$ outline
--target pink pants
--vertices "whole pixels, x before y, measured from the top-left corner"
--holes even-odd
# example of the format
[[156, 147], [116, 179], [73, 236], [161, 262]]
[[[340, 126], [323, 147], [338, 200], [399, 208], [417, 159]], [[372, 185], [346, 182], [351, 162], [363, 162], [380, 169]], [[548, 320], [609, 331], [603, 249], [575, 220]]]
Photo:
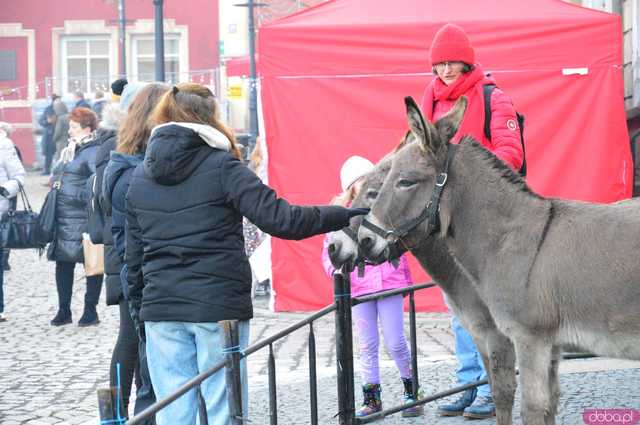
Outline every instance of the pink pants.
[[395, 362], [402, 378], [411, 378], [411, 354], [404, 334], [403, 319], [403, 298], [401, 294], [391, 297], [356, 305], [353, 309], [353, 320], [356, 326], [356, 330], [359, 343], [360, 355], [360, 365], [363, 384], [380, 384], [379, 367], [379, 345], [378, 318], [381, 326], [387, 350]]

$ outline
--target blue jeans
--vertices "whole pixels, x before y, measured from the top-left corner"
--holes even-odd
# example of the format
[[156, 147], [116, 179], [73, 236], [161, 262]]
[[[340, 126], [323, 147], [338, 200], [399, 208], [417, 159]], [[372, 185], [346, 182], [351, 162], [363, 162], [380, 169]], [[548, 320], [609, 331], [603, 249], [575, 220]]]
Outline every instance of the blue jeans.
[[[150, 322], [145, 322], [147, 360], [153, 386], [158, 400], [166, 397], [196, 375], [207, 370], [224, 359], [222, 329], [217, 322], [198, 323], [178, 322]], [[222, 369], [201, 383], [201, 389], [206, 405], [209, 425], [229, 425], [230, 421], [225, 380], [225, 369]], [[156, 418], [157, 425], [196, 425], [197, 411], [197, 396], [195, 391], [191, 390], [157, 413]], [[241, 371], [243, 414], [246, 418], [248, 410], [248, 382], [245, 359], [241, 363]], [[249, 320], [239, 322], [240, 350], [246, 349], [249, 341]]]
[[[467, 384], [477, 380], [487, 379], [487, 374], [482, 359], [470, 334], [461, 325], [456, 316], [452, 316], [452, 327], [455, 339], [455, 350], [459, 365], [456, 371], [458, 380], [461, 385]], [[477, 395], [487, 397], [491, 396], [491, 391], [489, 385], [485, 384], [477, 387]]]

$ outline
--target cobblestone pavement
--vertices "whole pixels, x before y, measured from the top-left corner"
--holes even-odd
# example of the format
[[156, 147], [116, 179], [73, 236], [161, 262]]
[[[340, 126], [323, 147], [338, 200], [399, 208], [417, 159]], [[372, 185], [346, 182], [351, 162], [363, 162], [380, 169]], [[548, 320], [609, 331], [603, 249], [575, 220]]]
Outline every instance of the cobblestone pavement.
[[[0, 324], [0, 425], [98, 424], [96, 389], [108, 387], [108, 370], [111, 351], [117, 335], [117, 308], [104, 306], [104, 294], [99, 307], [100, 326], [79, 329], [75, 324], [56, 328], [49, 325], [57, 307], [54, 273], [54, 264], [30, 250], [11, 252], [12, 270], [5, 275], [5, 310], [9, 321]], [[563, 392], [558, 424], [582, 424], [581, 414], [585, 408], [640, 407], [640, 363], [601, 359], [565, 362], [561, 378]], [[309, 424], [307, 353], [307, 330], [303, 329], [274, 344], [277, 368], [279, 424]], [[420, 383], [428, 395], [454, 386], [453, 338], [449, 329], [449, 317], [445, 314], [419, 314], [417, 320]], [[314, 330], [316, 334], [320, 424], [338, 424], [334, 416], [337, 410], [334, 329], [333, 317], [329, 315], [315, 323]], [[250, 379], [250, 419], [252, 424], [268, 424], [268, 397], [266, 367], [267, 350], [250, 355], [248, 364]], [[263, 297], [256, 300], [256, 316], [252, 323], [252, 341], [262, 339], [304, 318], [307, 314], [291, 313], [271, 314]], [[394, 365], [386, 353], [381, 354], [381, 366], [384, 404], [388, 407], [401, 401], [401, 384]], [[441, 419], [435, 415], [435, 405], [430, 403], [423, 418], [405, 419], [395, 415], [378, 422], [386, 424], [462, 424], [462, 418]], [[33, 206], [39, 208], [47, 190], [42, 184], [46, 178], [31, 174], [28, 179], [27, 187]], [[80, 265], [76, 271], [76, 281], [72, 306], [74, 321], [81, 316], [84, 291], [83, 271]], [[356, 389], [361, 383], [356, 376]]]

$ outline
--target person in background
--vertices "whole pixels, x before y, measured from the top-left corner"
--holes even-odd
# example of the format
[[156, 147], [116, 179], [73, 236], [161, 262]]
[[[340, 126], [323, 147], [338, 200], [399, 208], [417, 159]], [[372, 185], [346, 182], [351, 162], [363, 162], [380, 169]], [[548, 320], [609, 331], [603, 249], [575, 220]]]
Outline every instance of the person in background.
[[[47, 253], [48, 260], [56, 262], [56, 283], [58, 295], [58, 312], [51, 322], [54, 327], [72, 323], [71, 302], [75, 267], [76, 263], [84, 263], [83, 246], [83, 233], [87, 233], [87, 204], [90, 198], [86, 185], [87, 180], [95, 171], [95, 158], [98, 146], [95, 136], [97, 125], [97, 117], [90, 109], [80, 107], [73, 110], [69, 115], [69, 144], [62, 152], [54, 174], [54, 180], [61, 179], [56, 205], [56, 226], [54, 239], [49, 245]], [[83, 327], [99, 324], [99, 319], [96, 309], [102, 286], [103, 275], [86, 277], [86, 289], [83, 315], [77, 325]]]
[[54, 102], [53, 108], [56, 117], [56, 122], [53, 135], [53, 144], [55, 148], [55, 151], [53, 159], [56, 164], [59, 160], [62, 151], [66, 146], [68, 142], [69, 120], [68, 109], [64, 102], [60, 98]]
[[[453, 24], [446, 24], [435, 34], [430, 50], [430, 60], [435, 77], [428, 85], [423, 96], [422, 110], [426, 118], [434, 122], [447, 113], [461, 96], [467, 96], [468, 104], [464, 119], [451, 143], [457, 143], [463, 135], [470, 135], [514, 170], [519, 170], [524, 159], [516, 111], [511, 100], [498, 86], [493, 90], [490, 98], [491, 118], [489, 139], [484, 133], [484, 86], [497, 84], [492, 78], [486, 75], [475, 59], [475, 52], [467, 35], [461, 27]], [[452, 319], [456, 353], [459, 363], [457, 374], [458, 381], [462, 385], [487, 378], [482, 359], [470, 334], [461, 325], [455, 315]], [[452, 403], [442, 404], [437, 408], [441, 416], [456, 416], [461, 415], [469, 419], [485, 419], [495, 415], [495, 407], [489, 385], [484, 385], [466, 391]]]
[[[414, 396], [411, 365], [411, 354], [404, 334], [403, 317], [403, 295], [390, 297], [359, 304], [353, 307], [353, 319], [359, 343], [363, 398], [362, 406], [355, 412], [358, 418], [382, 411], [381, 389], [379, 367], [379, 322], [382, 329], [387, 350], [395, 362], [404, 386], [404, 403], [411, 403], [421, 398], [421, 392]], [[357, 269], [350, 274], [351, 288], [351, 295], [355, 297], [413, 285], [406, 257], [402, 255], [398, 268], [387, 262], [376, 266], [366, 264], [363, 277], [359, 277]], [[368, 160], [360, 156], [352, 156], [345, 161], [341, 168], [340, 175], [342, 193], [333, 199], [332, 204], [348, 207], [360, 191], [364, 176], [374, 169], [374, 165]], [[331, 263], [328, 252], [328, 237], [325, 237], [322, 255], [323, 266], [328, 276], [332, 278], [335, 270]], [[415, 417], [423, 414], [423, 406], [418, 406], [402, 410], [402, 417]]]
[[49, 175], [51, 172], [51, 167], [53, 158], [55, 151], [55, 145], [53, 141], [53, 136], [56, 123], [56, 115], [54, 111], [54, 105], [60, 97], [54, 93], [51, 97], [51, 102], [45, 109], [43, 113], [40, 117], [38, 123], [42, 127], [43, 131], [40, 145], [42, 154], [44, 157], [43, 171], [42, 175]]
[[111, 85], [112, 98], [111, 99], [113, 103], [116, 103], [120, 101], [120, 97], [125, 87], [128, 83], [128, 80], [125, 78], [121, 78], [112, 82]]
[[[365, 214], [367, 210], [353, 210], [337, 206], [294, 206], [281, 199], [242, 163], [232, 132], [220, 122], [217, 102], [212, 92], [204, 86], [190, 83], [176, 85], [162, 97], [151, 118], [153, 125], [143, 163], [133, 171], [126, 199], [126, 262], [130, 302], [140, 310], [140, 317], [133, 319], [144, 325], [150, 374], [157, 397], [162, 399], [201, 372], [207, 370], [224, 358], [223, 331], [219, 321], [238, 320], [239, 351], [249, 344], [249, 321], [253, 315], [251, 296], [251, 270], [244, 250], [241, 217], [246, 217], [264, 231], [280, 238], [299, 239], [346, 227], [353, 216]], [[201, 383], [209, 425], [226, 425], [231, 422], [223, 369]], [[191, 390], [156, 414], [158, 425], [180, 424], [191, 425], [196, 423], [196, 392]], [[246, 363], [243, 359], [241, 366], [243, 417], [247, 414], [248, 390]]]
[[92, 109], [97, 116], [99, 121], [102, 121], [102, 117], [103, 111], [106, 105], [108, 104], [107, 99], [104, 98], [104, 93], [99, 90], [95, 92], [95, 99], [93, 103]]
[[[12, 126], [5, 122], [0, 122], [0, 215], [9, 210], [11, 201], [18, 193], [20, 189], [20, 185], [24, 184], [25, 174], [25, 170], [18, 156], [14, 145], [10, 137], [12, 130]], [[4, 295], [3, 290], [4, 272], [3, 267], [0, 267], [0, 323], [7, 320], [4, 310]], [[0, 255], [4, 250], [0, 244]]]
[[81, 107], [89, 109], [91, 109], [91, 106], [85, 98], [84, 93], [81, 91], [76, 91], [74, 94], [74, 99], [75, 103], [74, 105], [74, 109], [77, 108]]
[[[102, 190], [103, 208], [110, 211], [109, 232], [111, 231], [117, 258], [120, 264], [119, 278], [126, 273], [124, 269], [125, 245], [125, 224], [126, 218], [125, 199], [132, 173], [136, 166], [142, 162], [151, 130], [148, 119], [162, 95], [168, 91], [170, 87], [160, 83], [152, 83], [140, 88], [134, 97], [127, 92], [136, 86], [126, 86], [123, 98], [132, 100], [128, 108], [126, 117], [119, 129], [116, 150], [110, 153], [110, 159], [104, 171]], [[139, 317], [138, 310], [131, 312], [129, 307], [126, 280], [122, 279], [119, 283], [120, 329], [111, 362], [111, 386], [116, 384], [115, 366], [119, 361], [122, 365], [122, 390], [125, 407], [129, 404], [131, 381], [135, 371], [137, 391], [134, 414], [138, 414], [155, 402], [155, 397], [147, 364], [146, 345], [143, 334], [138, 336], [132, 317]], [[154, 418], [150, 418], [145, 424], [154, 424]]]

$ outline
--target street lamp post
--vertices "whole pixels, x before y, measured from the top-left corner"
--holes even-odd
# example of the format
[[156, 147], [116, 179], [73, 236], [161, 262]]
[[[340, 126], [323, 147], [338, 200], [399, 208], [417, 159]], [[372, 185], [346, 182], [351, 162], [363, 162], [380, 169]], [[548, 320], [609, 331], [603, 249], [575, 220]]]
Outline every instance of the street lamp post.
[[126, 76], [126, 54], [125, 50], [126, 46], [126, 28], [125, 5], [125, 0], [119, 0], [118, 7], [118, 11], [119, 31], [120, 53], [120, 77], [125, 78]]
[[235, 4], [235, 6], [242, 7], [247, 7], [248, 11], [248, 34], [250, 67], [249, 90], [249, 147], [253, 147], [255, 145], [256, 139], [259, 133], [257, 103], [257, 78], [255, 54], [255, 35], [254, 8], [257, 7], [267, 6], [267, 3], [257, 3], [253, 0], [247, 0], [247, 3]]
[[165, 80], [164, 48], [163, 13], [163, 0], [152, 0], [155, 7], [155, 80], [159, 82], [164, 82]]

